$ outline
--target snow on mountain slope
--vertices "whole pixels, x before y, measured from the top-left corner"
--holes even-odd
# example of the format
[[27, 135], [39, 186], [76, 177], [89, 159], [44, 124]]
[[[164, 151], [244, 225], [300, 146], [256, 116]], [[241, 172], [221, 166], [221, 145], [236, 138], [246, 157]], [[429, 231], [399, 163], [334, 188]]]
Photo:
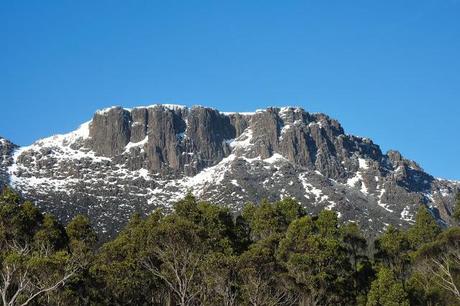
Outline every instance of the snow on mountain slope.
[[0, 163], [3, 182], [7, 181], [26, 196], [36, 201], [42, 209], [52, 212], [65, 222], [78, 213], [88, 214], [100, 232], [107, 236], [113, 236], [135, 211], [146, 215], [158, 206], [168, 208], [190, 191], [201, 199], [220, 203], [237, 212], [247, 201], [274, 200], [291, 197], [299, 201], [313, 214], [322, 209], [332, 209], [338, 212], [342, 220], [354, 220], [371, 233], [379, 232], [388, 224], [403, 226], [410, 224], [419, 205], [427, 205], [440, 222], [448, 224], [454, 196], [460, 187], [459, 183], [434, 178], [425, 172], [415, 163], [405, 159], [396, 150], [383, 154], [371, 140], [346, 134], [338, 122], [322, 114], [311, 114], [299, 108], [270, 108], [252, 113], [221, 113], [214, 109], [202, 107], [189, 108], [175, 105], [153, 105], [128, 109], [114, 107], [97, 111], [91, 121], [85, 123], [73, 132], [42, 139], [29, 146], [20, 148], [5, 145], [6, 140], [0, 139], [0, 151], [5, 153]]

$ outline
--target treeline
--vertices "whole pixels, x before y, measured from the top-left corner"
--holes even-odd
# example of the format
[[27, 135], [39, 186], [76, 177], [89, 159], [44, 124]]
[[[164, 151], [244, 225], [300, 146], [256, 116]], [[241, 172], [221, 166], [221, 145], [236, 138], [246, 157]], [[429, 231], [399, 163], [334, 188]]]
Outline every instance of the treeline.
[[[64, 227], [51, 215], [42, 213], [31, 203], [23, 200], [10, 189], [5, 189], [0, 196], [0, 262], [1, 266], [0, 293], [3, 305], [272, 305], [460, 305], [460, 227], [453, 227], [442, 230], [424, 206], [418, 211], [415, 224], [406, 231], [389, 226], [383, 234], [374, 241], [367, 241], [355, 223], [341, 223], [334, 212], [325, 210], [316, 216], [310, 216], [295, 200], [287, 199], [273, 203], [263, 201], [257, 205], [247, 204], [240, 215], [235, 217], [226, 208], [197, 200], [190, 194], [174, 205], [174, 213], [166, 214], [159, 209], [145, 218], [135, 215], [115, 239], [98, 246], [96, 234], [85, 216], [78, 216]], [[459, 208], [455, 216], [460, 217]]]

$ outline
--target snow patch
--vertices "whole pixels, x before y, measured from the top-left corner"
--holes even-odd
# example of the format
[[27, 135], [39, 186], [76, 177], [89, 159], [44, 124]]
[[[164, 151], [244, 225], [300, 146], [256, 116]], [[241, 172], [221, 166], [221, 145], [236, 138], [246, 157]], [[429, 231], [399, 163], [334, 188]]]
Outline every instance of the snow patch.
[[182, 110], [187, 108], [187, 106], [186, 105], [172, 104], [153, 104], [143, 107], [135, 107], [138, 108], [147, 108], [163, 107], [170, 110]]
[[369, 167], [368, 163], [365, 159], [361, 158], [358, 158], [359, 168], [362, 169], [368, 169]]
[[323, 194], [322, 190], [314, 186], [310, 183], [308, 181], [308, 177], [304, 174], [299, 174], [298, 178], [302, 185], [306, 193], [304, 196], [306, 197], [304, 198], [311, 199], [310, 195], [314, 195], [315, 197], [315, 201], [318, 203], [328, 200], [329, 198], [327, 195]]
[[368, 194], [368, 190], [366, 185], [364, 184], [363, 179], [361, 172], [357, 171], [354, 177], [348, 179], [346, 184], [351, 187], [356, 188], [356, 186], [359, 182], [361, 185], [360, 191], [364, 194]]
[[207, 185], [213, 184], [218, 185], [223, 181], [225, 174], [229, 169], [230, 164], [236, 159], [236, 155], [232, 154], [227, 157], [223, 159], [216, 165], [205, 169], [200, 172], [195, 176], [186, 178], [182, 180], [176, 180], [172, 181], [173, 183], [183, 187], [197, 189], [201, 189]]
[[137, 176], [144, 178], [146, 180], [150, 180], [150, 178], [149, 171], [147, 169], [143, 168], [140, 169], [134, 172], [138, 175]]
[[65, 134], [59, 134], [49, 137], [41, 139], [37, 141], [28, 148], [39, 146], [46, 147], [52, 147], [69, 146], [75, 142], [80, 139], [85, 139], [89, 138], [89, 127], [92, 121], [88, 121], [79, 126], [79, 128], [69, 133]]
[[266, 163], [272, 164], [280, 162], [287, 161], [287, 159], [285, 157], [278, 153], [274, 153], [272, 156], [266, 159], [264, 159], [262, 160]]
[[76, 130], [66, 134], [59, 134], [47, 138], [41, 139], [29, 146], [19, 148], [13, 152], [13, 162], [7, 171], [10, 177], [10, 182], [12, 186], [27, 186], [28, 190], [36, 187], [37, 190], [43, 190], [43, 186], [53, 189], [56, 188], [60, 189], [65, 185], [71, 183], [78, 183], [71, 178], [61, 178], [58, 176], [51, 178], [32, 176], [34, 177], [27, 176], [30, 171], [29, 166], [25, 166], [18, 164], [18, 159], [25, 151], [31, 151], [39, 153], [30, 155], [32, 160], [30, 162], [33, 167], [37, 167], [38, 162], [42, 157], [41, 153], [43, 149], [47, 149], [46, 158], [52, 161], [56, 168], [62, 161], [71, 160], [90, 160], [97, 163], [110, 161], [112, 159], [105, 157], [97, 156], [95, 152], [81, 146], [77, 148], [73, 147], [79, 140], [89, 139], [89, 127], [91, 123], [90, 121], [83, 124]]
[[125, 146], [125, 152], [129, 152], [131, 148], [139, 147], [143, 147], [148, 141], [148, 136], [147, 136], [142, 140], [136, 143], [130, 142]]
[[382, 188], [380, 191], [380, 195], [379, 193], [377, 204], [381, 207], [383, 208], [389, 212], [394, 212], [394, 211], [388, 208], [388, 204], [382, 202], [382, 198], [384, 194], [386, 191], [386, 189]]
[[230, 115], [238, 115], [247, 116], [251, 116], [255, 114], [255, 112], [219, 112], [222, 114], [227, 116]]
[[251, 141], [253, 136], [253, 132], [252, 129], [248, 128], [238, 137], [239, 138], [226, 140], [224, 141], [233, 149], [243, 149], [247, 148], [251, 145]]
[[111, 111], [111, 110], [120, 107], [118, 106], [113, 106], [105, 108], [101, 109], [98, 109], [96, 112], [96, 114], [100, 115], [104, 115]]
[[400, 215], [402, 220], [408, 221], [409, 222], [413, 222], [413, 217], [410, 213], [410, 208], [409, 206], [405, 206], [403, 210]]

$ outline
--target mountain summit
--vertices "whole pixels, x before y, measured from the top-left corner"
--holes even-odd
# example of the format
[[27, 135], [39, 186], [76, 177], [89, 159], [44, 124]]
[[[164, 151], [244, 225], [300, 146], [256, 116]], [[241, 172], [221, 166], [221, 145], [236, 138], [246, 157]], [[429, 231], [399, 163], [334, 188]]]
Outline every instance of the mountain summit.
[[97, 111], [91, 120], [70, 133], [42, 139], [29, 146], [19, 148], [7, 140], [0, 137], [0, 183], [9, 184], [37, 203], [43, 210], [55, 213], [64, 223], [79, 213], [87, 214], [101, 234], [112, 237], [124, 224], [133, 213], [147, 214], [157, 207], [168, 207], [190, 191], [200, 199], [220, 203], [237, 212], [247, 201], [274, 200], [291, 197], [302, 203], [313, 214], [324, 208], [337, 211], [341, 219], [355, 221], [370, 233], [381, 232], [387, 225], [406, 226], [414, 221], [415, 212], [420, 205], [426, 205], [441, 224], [450, 224], [454, 196], [460, 187], [460, 183], [434, 178], [414, 162], [406, 159], [397, 151], [382, 152], [371, 140], [346, 134], [339, 122], [323, 114], [309, 113], [300, 108], [269, 108], [251, 113], [224, 113], [214, 109], [200, 106], [189, 108], [177, 105], [154, 105], [129, 109], [117, 106]]

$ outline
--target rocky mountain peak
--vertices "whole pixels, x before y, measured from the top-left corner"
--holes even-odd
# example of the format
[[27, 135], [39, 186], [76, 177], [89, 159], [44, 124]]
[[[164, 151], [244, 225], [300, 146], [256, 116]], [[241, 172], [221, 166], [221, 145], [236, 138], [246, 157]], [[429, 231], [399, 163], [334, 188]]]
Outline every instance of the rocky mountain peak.
[[325, 208], [337, 210], [343, 220], [353, 220], [372, 232], [380, 231], [388, 224], [403, 226], [410, 224], [419, 205], [427, 205], [442, 223], [449, 224], [453, 197], [459, 187], [458, 183], [435, 179], [414, 162], [406, 159], [398, 151], [390, 151], [385, 154], [369, 139], [346, 134], [339, 122], [323, 114], [311, 113], [296, 107], [269, 108], [251, 113], [224, 113], [212, 108], [198, 106], [189, 108], [177, 105], [154, 105], [132, 108], [113, 107], [96, 112], [91, 120], [73, 132], [42, 139], [27, 147], [19, 148], [0, 144], [0, 153], [3, 152], [2, 181], [7, 181], [26, 195], [36, 200], [43, 209], [51, 211], [66, 221], [78, 212], [91, 216], [99, 230], [110, 235], [116, 232], [133, 212], [148, 213], [157, 206], [168, 207], [190, 190], [202, 199], [224, 204], [236, 211], [247, 201], [272, 200], [288, 197], [296, 198], [313, 213]]

